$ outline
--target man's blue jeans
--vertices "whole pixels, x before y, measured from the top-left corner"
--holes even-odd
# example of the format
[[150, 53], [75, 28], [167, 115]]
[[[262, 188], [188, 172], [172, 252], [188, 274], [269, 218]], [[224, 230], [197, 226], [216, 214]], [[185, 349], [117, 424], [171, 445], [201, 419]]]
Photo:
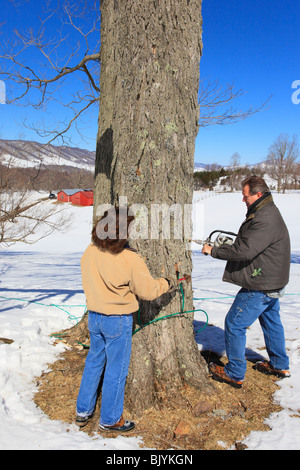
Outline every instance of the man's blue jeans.
[[244, 289], [240, 289], [225, 319], [225, 339], [226, 351], [228, 362], [225, 367], [226, 374], [231, 378], [238, 381], [244, 380], [247, 365], [245, 357], [246, 339], [246, 329], [258, 319], [260, 323], [264, 336], [266, 347], [269, 357], [271, 366], [276, 369], [285, 370], [289, 370], [289, 360], [286, 353], [284, 332], [279, 313], [280, 307], [278, 298], [271, 298], [261, 291]]
[[104, 370], [104, 376], [102, 390], [100, 421], [101, 425], [115, 425], [120, 419], [123, 412], [124, 395], [126, 379], [130, 361], [132, 337], [133, 315], [105, 315], [90, 311], [88, 319], [88, 324], [90, 335], [90, 348], [87, 356], [77, 401], [77, 414], [80, 416], [89, 416], [93, 414], [96, 402], [98, 389], [101, 377]]

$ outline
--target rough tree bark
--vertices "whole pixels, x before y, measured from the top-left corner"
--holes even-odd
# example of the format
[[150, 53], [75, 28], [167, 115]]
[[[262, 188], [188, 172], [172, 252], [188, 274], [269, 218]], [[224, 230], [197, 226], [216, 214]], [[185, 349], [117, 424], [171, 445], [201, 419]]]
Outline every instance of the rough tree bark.
[[[100, 205], [105, 203], [114, 204], [119, 202], [121, 197], [126, 197], [127, 205], [142, 204], [148, 209], [149, 221], [154, 204], [180, 204], [184, 214], [184, 205], [191, 205], [193, 192], [194, 147], [198, 129], [199, 109], [197, 97], [199, 85], [199, 68], [202, 44], [201, 0], [101, 0], [101, 46], [100, 107], [95, 176], [95, 218]], [[133, 346], [130, 370], [127, 382], [126, 403], [137, 415], [158, 402], [161, 390], [167, 393], [179, 387], [183, 381], [207, 391], [210, 386], [207, 377], [206, 365], [200, 356], [193, 334], [193, 312], [153, 323], [133, 335]], [[175, 278], [175, 263], [179, 265], [180, 273], [192, 273], [191, 253], [187, 248], [183, 230], [181, 240], [174, 239], [172, 231], [170, 240], [162, 239], [161, 226], [159, 239], [152, 239], [150, 231], [147, 239], [136, 239], [131, 243], [142, 255], [154, 277], [169, 276]], [[158, 316], [162, 316], [181, 311], [181, 296], [178, 292], [174, 295], [167, 294], [156, 302], [142, 302], [140, 310], [141, 320], [144, 324]], [[184, 284], [185, 311], [193, 310], [192, 284]]]

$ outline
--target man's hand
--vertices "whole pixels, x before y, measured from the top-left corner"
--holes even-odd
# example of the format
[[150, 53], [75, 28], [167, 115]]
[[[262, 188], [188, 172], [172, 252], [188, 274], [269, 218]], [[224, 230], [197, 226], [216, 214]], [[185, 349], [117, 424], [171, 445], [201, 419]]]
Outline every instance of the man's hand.
[[211, 255], [212, 248], [213, 247], [207, 244], [206, 243], [203, 247], [202, 252], [205, 255], [209, 255], [207, 254]]

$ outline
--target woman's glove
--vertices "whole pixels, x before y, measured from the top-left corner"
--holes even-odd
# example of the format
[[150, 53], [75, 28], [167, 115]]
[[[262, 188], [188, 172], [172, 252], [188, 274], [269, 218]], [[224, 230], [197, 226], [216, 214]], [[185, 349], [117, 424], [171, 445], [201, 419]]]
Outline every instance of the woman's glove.
[[176, 280], [171, 279], [167, 278], [165, 278], [169, 285], [169, 290], [175, 289], [178, 285], [178, 281]]

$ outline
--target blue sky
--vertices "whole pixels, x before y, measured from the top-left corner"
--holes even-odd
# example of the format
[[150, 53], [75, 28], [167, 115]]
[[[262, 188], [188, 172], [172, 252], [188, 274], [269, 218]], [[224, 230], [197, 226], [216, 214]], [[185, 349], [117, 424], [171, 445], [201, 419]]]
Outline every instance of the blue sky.
[[[300, 15], [300, 2], [296, 0], [203, 0], [203, 41], [204, 47], [200, 67], [201, 80], [219, 80], [220, 85], [234, 84], [236, 90], [242, 89], [247, 93], [232, 103], [237, 109], [246, 110], [252, 106], [258, 108], [271, 96], [268, 108], [239, 123], [222, 126], [212, 126], [200, 129], [196, 140], [195, 162], [229, 164], [231, 156], [236, 152], [240, 155], [242, 164], [258, 163], [266, 158], [269, 147], [280, 133], [300, 136], [300, 105], [292, 103], [292, 95], [295, 91], [292, 87], [293, 82], [300, 79], [300, 29], [298, 24]], [[25, 117], [36, 123], [46, 117], [54, 124], [58, 116], [62, 120], [66, 119], [64, 110], [57, 111], [56, 105], [50, 106], [47, 110], [35, 111], [29, 108], [0, 104], [0, 138], [15, 139], [19, 138], [42, 141], [34, 132], [27, 129], [22, 124]], [[25, 29], [38, 24], [36, 18], [45, 2], [34, 0], [30, 0], [16, 12], [8, 0], [1, 0], [2, 19], [6, 23], [0, 27], [4, 34], [16, 27]], [[87, 138], [84, 143], [74, 130], [73, 145], [94, 150], [97, 130], [97, 110], [88, 113], [81, 125]]]
[[200, 129], [196, 142], [195, 161], [207, 163], [217, 162], [221, 164], [228, 164], [232, 155], [236, 152], [240, 155], [242, 164], [260, 162], [266, 158], [269, 147], [281, 132], [300, 137], [300, 105], [293, 104], [292, 95], [296, 90], [291, 88], [293, 82], [300, 79], [300, 30], [299, 26], [300, 10], [300, 2], [293, 0], [203, 0], [203, 38], [204, 48], [200, 66], [201, 78], [218, 79], [222, 85], [234, 83], [236, 90], [242, 89], [248, 93], [232, 104], [239, 109], [246, 110], [253, 106], [257, 108], [272, 95], [268, 108], [239, 123], [225, 126], [212, 126]]

